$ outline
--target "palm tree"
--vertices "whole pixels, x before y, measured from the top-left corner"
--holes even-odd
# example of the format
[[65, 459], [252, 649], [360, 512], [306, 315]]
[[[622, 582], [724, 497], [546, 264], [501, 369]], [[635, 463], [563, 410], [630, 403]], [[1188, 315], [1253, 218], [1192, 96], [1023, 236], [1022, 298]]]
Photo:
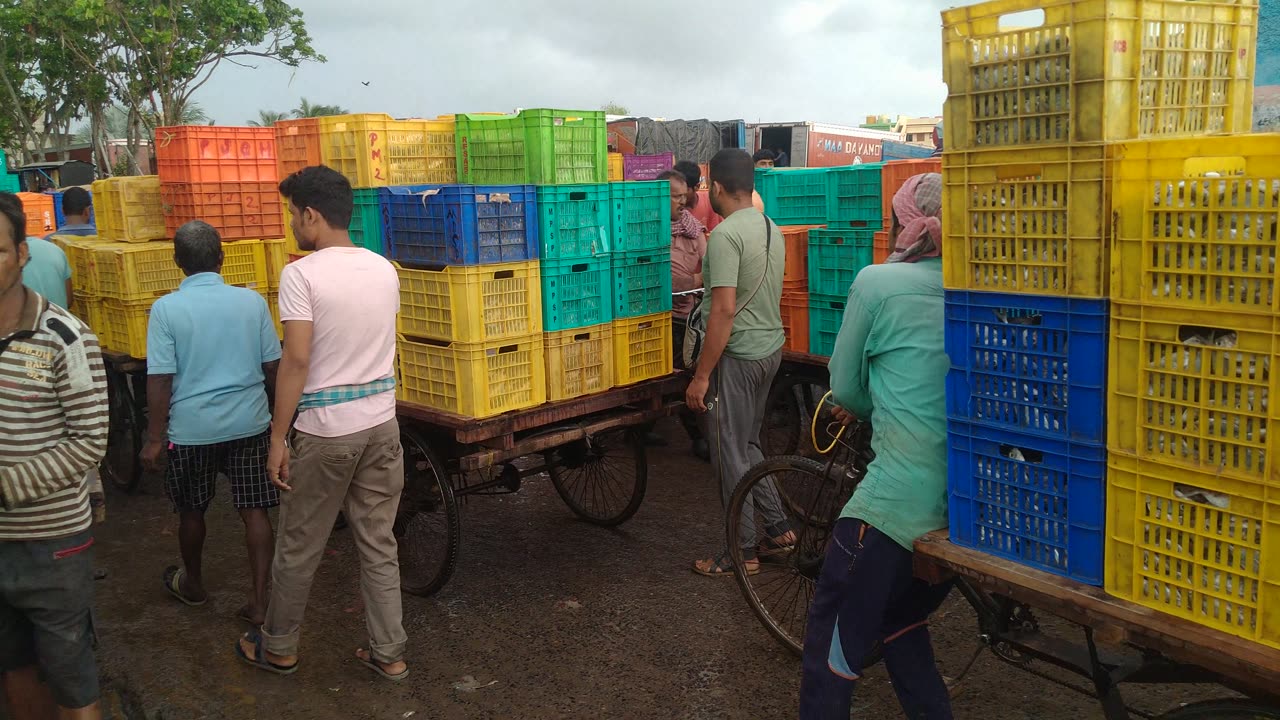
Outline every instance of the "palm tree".
[[258, 119], [248, 121], [249, 126], [262, 127], [271, 127], [277, 122], [288, 119], [290, 117], [289, 113], [270, 110], [258, 110]]
[[299, 107], [291, 111], [294, 118], [310, 118], [327, 116], [348, 114], [349, 111], [336, 105], [328, 105], [312, 104], [305, 97], [301, 98]]

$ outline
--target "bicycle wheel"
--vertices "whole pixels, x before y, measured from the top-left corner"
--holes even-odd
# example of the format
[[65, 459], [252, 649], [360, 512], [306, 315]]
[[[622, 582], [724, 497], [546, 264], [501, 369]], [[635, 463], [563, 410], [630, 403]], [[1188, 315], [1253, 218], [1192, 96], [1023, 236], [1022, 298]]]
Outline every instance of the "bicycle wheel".
[[1251, 700], [1241, 699], [1229, 699], [1195, 703], [1182, 707], [1160, 716], [1159, 720], [1280, 720], [1280, 708], [1264, 705]]
[[411, 428], [401, 427], [405, 480], [394, 528], [398, 544], [402, 590], [413, 595], [428, 596], [436, 592], [446, 584], [455, 570], [460, 552], [461, 523], [459, 510], [444, 466], [425, 439]]
[[128, 494], [135, 493], [141, 481], [142, 471], [140, 456], [142, 448], [142, 430], [139, 415], [135, 408], [128, 375], [108, 369], [108, 441], [106, 453], [99, 465], [100, 476], [108, 483]]
[[[750, 470], [738, 484], [730, 501], [727, 525], [727, 539], [731, 563], [741, 569], [747, 561], [743, 547], [754, 548], [759, 559], [759, 572], [754, 575], [736, 572], [737, 582], [753, 612], [775, 638], [796, 655], [801, 653], [808, 613], [834, 521], [852, 493], [854, 483], [847, 478], [843, 466], [834, 466], [830, 477], [825, 466], [811, 459], [797, 456], [768, 459]], [[795, 534], [794, 545], [779, 548], [775, 542], [786, 529], [783, 523]]]
[[604, 431], [591, 437], [564, 445], [545, 454], [549, 474], [556, 491], [572, 511], [587, 522], [605, 527], [614, 527], [630, 519], [639, 509], [647, 488], [647, 458], [642, 434], [635, 429], [622, 427]]

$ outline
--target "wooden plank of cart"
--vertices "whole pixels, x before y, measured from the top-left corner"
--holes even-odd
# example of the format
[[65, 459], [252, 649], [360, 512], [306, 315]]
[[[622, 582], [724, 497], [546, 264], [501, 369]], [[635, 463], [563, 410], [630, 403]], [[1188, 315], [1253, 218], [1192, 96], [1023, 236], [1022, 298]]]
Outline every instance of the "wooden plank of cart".
[[108, 384], [109, 421], [108, 449], [99, 467], [102, 480], [130, 494], [137, 489], [143, 473], [140, 457], [146, 425], [146, 360], [104, 349], [102, 353]]
[[[1280, 651], [1109, 595], [1097, 588], [950, 543], [945, 530], [927, 535], [915, 544], [916, 575], [936, 582], [954, 574], [958, 587], [977, 612], [980, 637], [1001, 659], [1038, 675], [1037, 662], [1064, 668], [1088, 680], [1088, 686], [1083, 688], [1064, 683], [1056, 676], [1041, 676], [1098, 698], [1108, 720], [1130, 718], [1119, 688], [1124, 683], [1175, 683], [1218, 684], [1247, 697], [1181, 706], [1160, 717], [1169, 720], [1216, 720], [1280, 718]], [[1077, 626], [1082, 638], [1076, 641], [1042, 632], [1034, 612], [1053, 614]]]
[[445, 586], [455, 568], [461, 543], [458, 499], [468, 496], [516, 493], [525, 478], [546, 473], [569, 508], [587, 522], [608, 527], [619, 525], [634, 515], [643, 500], [647, 483], [647, 462], [643, 429], [682, 406], [687, 377], [672, 374], [596, 394], [483, 419], [469, 418], [406, 402], [398, 402], [406, 478], [395, 530], [400, 544], [402, 587], [412, 594], [428, 595]]

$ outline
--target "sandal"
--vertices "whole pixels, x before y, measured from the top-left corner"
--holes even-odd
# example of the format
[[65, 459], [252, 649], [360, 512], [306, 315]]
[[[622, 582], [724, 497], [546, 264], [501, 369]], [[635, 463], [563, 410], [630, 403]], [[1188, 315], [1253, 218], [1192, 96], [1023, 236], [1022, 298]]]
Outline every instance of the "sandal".
[[166, 591], [179, 601], [189, 606], [196, 607], [206, 604], [207, 598], [196, 600], [190, 598], [184, 595], [181, 589], [181, 584], [183, 579], [186, 575], [185, 569], [175, 566], [170, 566], [165, 569], [163, 576], [163, 580]]
[[250, 613], [250, 608], [248, 604], [238, 610], [235, 616], [236, 619], [254, 628], [260, 628], [263, 623], [262, 621], [256, 621]]
[[[736, 574], [737, 570], [728, 559], [727, 553], [721, 553], [712, 560], [709, 568], [705, 569], [699, 566], [700, 561], [695, 561], [691, 568], [694, 572], [707, 577], [729, 577]], [[745, 573], [750, 576], [756, 575], [760, 572], [758, 565], [754, 568], [748, 566]]]
[[[256, 668], [279, 675], [290, 675], [298, 670], [298, 661], [290, 665], [284, 665], [273, 663], [267, 659], [262, 634], [257, 631], [250, 631], [236, 641], [235, 654], [243, 661]], [[249, 657], [243, 650], [241, 639], [250, 640], [254, 646], [254, 657]]]
[[[356, 657], [358, 661], [385, 679], [394, 682], [398, 682], [403, 680], [408, 677], [410, 671], [407, 666], [402, 672], [396, 674], [392, 674], [388, 672], [377, 662], [372, 658], [372, 654], [362, 648], [357, 650]], [[360, 652], [368, 653], [368, 657], [361, 657]]]

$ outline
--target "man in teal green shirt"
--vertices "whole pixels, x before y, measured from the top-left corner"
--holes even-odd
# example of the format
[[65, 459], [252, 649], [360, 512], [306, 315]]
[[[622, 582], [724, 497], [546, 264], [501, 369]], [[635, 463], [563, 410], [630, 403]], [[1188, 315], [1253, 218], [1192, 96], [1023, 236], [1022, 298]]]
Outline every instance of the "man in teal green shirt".
[[[706, 295], [710, 302], [704, 345], [687, 392], [687, 406], [698, 414], [709, 446], [713, 474], [718, 480], [726, 513], [737, 483], [750, 468], [764, 460], [759, 441], [770, 387], [781, 362], [781, 350], [785, 341], [780, 308], [785, 260], [785, 242], [777, 226], [753, 206], [754, 168], [751, 156], [742, 150], [722, 150], [710, 161], [710, 199], [714, 210], [725, 218], [709, 236], [703, 266]], [[706, 576], [730, 576], [734, 571], [759, 572], [753, 512], [743, 511], [740, 536], [746, 568], [735, 569], [724, 552], [712, 559], [695, 561], [692, 570]], [[777, 491], [771, 484], [753, 492], [752, 503], [766, 521], [765, 537], [775, 545], [793, 542]]]
[[885, 265], [863, 268], [851, 288], [844, 319], [829, 365], [832, 394], [846, 421], [855, 416], [870, 420], [874, 429], [872, 444], [876, 456], [834, 527], [808, 619], [804, 649], [800, 717], [848, 719], [854, 686], [862, 671], [862, 661], [878, 643], [883, 643], [883, 656], [907, 718], [951, 718], [948, 693], [935, 664], [927, 625], [928, 617], [946, 597], [950, 585], [931, 586], [913, 577], [912, 548], [916, 538], [947, 525], [947, 441], [944, 383], [950, 363], [944, 349], [944, 305], [941, 262], [941, 175], [931, 174], [912, 177], [893, 200], [893, 254]]

